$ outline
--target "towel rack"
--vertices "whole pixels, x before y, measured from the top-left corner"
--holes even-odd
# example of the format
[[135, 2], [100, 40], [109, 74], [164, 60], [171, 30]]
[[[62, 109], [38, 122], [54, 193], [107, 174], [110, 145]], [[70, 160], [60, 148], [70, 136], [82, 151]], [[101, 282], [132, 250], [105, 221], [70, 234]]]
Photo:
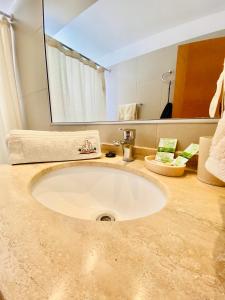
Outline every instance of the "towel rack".
[[173, 70], [170, 70], [162, 74], [161, 79], [163, 82], [167, 82], [168, 83], [174, 80], [171, 80], [171, 75], [174, 73]]

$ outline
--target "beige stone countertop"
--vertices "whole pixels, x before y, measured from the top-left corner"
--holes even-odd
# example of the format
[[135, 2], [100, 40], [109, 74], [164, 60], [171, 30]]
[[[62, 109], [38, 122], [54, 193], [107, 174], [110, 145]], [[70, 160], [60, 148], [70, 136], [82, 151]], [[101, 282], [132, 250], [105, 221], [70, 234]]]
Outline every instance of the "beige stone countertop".
[[[92, 300], [100, 300], [111, 299], [115, 300], [186, 299], [196, 300], [205, 299], [225, 299], [225, 188], [211, 186], [198, 181], [194, 172], [186, 172], [185, 176], [178, 178], [169, 178], [152, 173], [144, 168], [144, 160], [136, 160], [130, 163], [123, 162], [120, 156], [112, 159], [103, 158], [97, 160], [61, 163], [48, 163], [12, 166], [6, 165], [0, 165], [0, 291], [4, 300], [67, 300], [71, 299]], [[50, 210], [32, 198], [29, 188], [32, 178], [48, 168], [52, 169], [60, 167], [79, 165], [83, 164], [109, 166], [120, 168], [157, 180], [167, 188], [168, 200], [166, 206], [159, 212], [150, 216], [136, 220], [119, 222], [99, 222], [83, 220], [68, 217]]]

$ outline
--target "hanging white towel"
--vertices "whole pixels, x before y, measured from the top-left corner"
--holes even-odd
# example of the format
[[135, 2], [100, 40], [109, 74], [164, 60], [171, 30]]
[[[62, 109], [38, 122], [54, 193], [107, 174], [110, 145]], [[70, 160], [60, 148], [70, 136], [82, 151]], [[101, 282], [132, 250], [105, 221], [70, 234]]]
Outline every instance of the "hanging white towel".
[[[210, 118], [212, 118], [216, 117], [216, 114], [219, 109], [220, 104], [222, 109], [224, 108], [224, 104], [225, 96], [224, 94], [225, 90], [224, 86], [225, 84], [225, 60], [224, 63], [224, 68], [218, 79], [217, 84], [216, 92], [215, 93], [210, 104], [209, 110], [209, 114]], [[221, 101], [221, 96], [222, 98], [222, 104]]]
[[[225, 182], [225, 113], [223, 113], [222, 119], [219, 121], [217, 129], [212, 141], [212, 146], [211, 146], [209, 158], [207, 160], [205, 165], [207, 170], [216, 177]], [[214, 96], [210, 106], [210, 116], [214, 116], [218, 108], [219, 102], [220, 97], [222, 96], [222, 103], [221, 107], [223, 111], [224, 109], [224, 104], [225, 82], [225, 66], [224, 64], [224, 69], [220, 76], [220, 77], [217, 83], [217, 90]]]
[[132, 104], [119, 105], [119, 119], [120, 121], [124, 121], [137, 120], [138, 118], [138, 105], [135, 103], [130, 103]]
[[12, 130], [7, 138], [7, 142], [9, 157], [9, 162], [12, 164], [16, 164], [40, 162], [62, 161], [73, 160], [78, 160], [96, 158], [101, 156], [100, 140], [98, 131], [93, 130], [89, 131], [63, 132], [22, 130], [21, 130]]
[[223, 118], [219, 121], [217, 129], [212, 141], [212, 146], [211, 146], [209, 158], [207, 160], [205, 165], [207, 170], [216, 177], [225, 182], [225, 113], [223, 113]]
[[[205, 166], [208, 171], [216, 177], [225, 182], [225, 111], [222, 117], [218, 124], [215, 134], [212, 141], [212, 145], [210, 151], [209, 157], [206, 162]], [[218, 109], [218, 105], [221, 105], [222, 112], [224, 110], [225, 86], [225, 61], [224, 64], [224, 68], [217, 82], [217, 89], [215, 94], [210, 105], [210, 117], [214, 117]], [[222, 105], [219, 101], [221, 96], [222, 98]]]

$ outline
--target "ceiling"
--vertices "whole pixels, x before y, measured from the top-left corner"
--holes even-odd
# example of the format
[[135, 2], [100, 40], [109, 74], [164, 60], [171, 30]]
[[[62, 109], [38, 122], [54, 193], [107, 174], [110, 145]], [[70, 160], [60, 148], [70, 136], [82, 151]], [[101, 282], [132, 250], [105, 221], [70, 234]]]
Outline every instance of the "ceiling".
[[11, 8], [14, 4], [15, 1], [16, 3], [16, 0], [0, 0], [0, 10], [6, 13], [10, 14], [11, 12]]
[[188, 1], [174, 0], [167, 1], [163, 0], [101, 0], [96, 1], [92, 0], [45, 0], [46, 32], [60, 41], [88, 57], [98, 62], [105, 56], [109, 57], [111, 53], [128, 46], [167, 30], [224, 10], [225, 10], [225, 0], [190, 0]]
[[52, 36], [56, 34], [65, 27], [83, 11], [89, 7], [91, 5], [97, 1], [95, 0], [68, 0], [64, 1], [60, 0], [44, 0], [44, 7], [45, 23], [45, 27], [49, 35]]

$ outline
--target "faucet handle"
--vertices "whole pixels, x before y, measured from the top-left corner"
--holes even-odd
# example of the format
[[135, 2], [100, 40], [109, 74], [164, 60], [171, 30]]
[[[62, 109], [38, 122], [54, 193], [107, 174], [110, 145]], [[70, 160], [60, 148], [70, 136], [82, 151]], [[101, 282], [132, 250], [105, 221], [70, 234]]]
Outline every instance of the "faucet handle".
[[123, 131], [123, 136], [124, 140], [134, 140], [136, 136], [136, 129], [122, 128], [118, 129], [121, 131]]

